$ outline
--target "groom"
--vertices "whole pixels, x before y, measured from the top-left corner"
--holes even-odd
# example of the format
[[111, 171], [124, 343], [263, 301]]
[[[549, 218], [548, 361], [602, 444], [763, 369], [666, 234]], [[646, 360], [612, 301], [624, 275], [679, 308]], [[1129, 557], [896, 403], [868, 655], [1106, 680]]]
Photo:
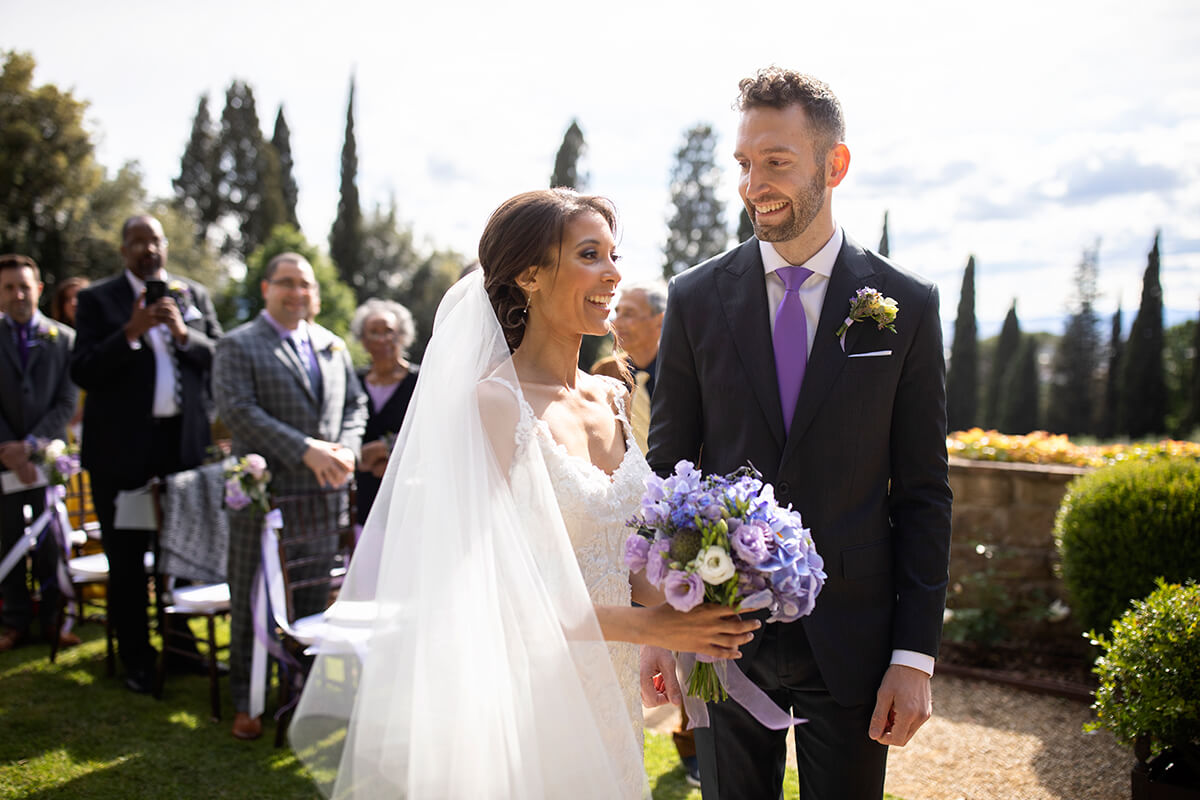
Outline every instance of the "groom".
[[[675, 277], [665, 315], [649, 439], [649, 463], [658, 474], [669, 473], [680, 458], [695, 461], [704, 472], [724, 474], [750, 462], [773, 485], [780, 504], [793, 504], [811, 530], [829, 576], [812, 615], [794, 623], [766, 625], [736, 664], [780, 706], [809, 721], [795, 728], [802, 798], [881, 798], [888, 745], [904, 746], [931, 713], [930, 679], [939, 641], [947, 580], [951, 500], [947, 470], [944, 368], [937, 287], [855, 243], [834, 220], [831, 192], [846, 176], [850, 160], [840, 103], [824, 82], [771, 66], [740, 82], [740, 117], [735, 154], [740, 170], [739, 192], [753, 223], [756, 237]], [[696, 730], [704, 798], [775, 798], [781, 796], [786, 732], [765, 729], [734, 701], [708, 705], [712, 727]], [[649, 647], [643, 651], [643, 697], [649, 706], [679, 698], [669, 653]], [[894, 334], [869, 320], [855, 322], [839, 337], [853, 295], [869, 286], [898, 303]], [[667, 690], [655, 691], [651, 677], [662, 669]]]

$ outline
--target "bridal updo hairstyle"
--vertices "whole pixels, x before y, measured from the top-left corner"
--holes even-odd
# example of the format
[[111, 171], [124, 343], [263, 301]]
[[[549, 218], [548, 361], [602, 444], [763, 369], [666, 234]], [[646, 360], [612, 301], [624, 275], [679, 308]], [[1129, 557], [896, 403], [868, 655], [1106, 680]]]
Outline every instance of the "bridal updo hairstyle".
[[517, 283], [517, 278], [529, 267], [556, 269], [560, 259], [566, 225], [579, 215], [590, 212], [598, 213], [616, 234], [616, 211], [611, 201], [599, 196], [581, 194], [571, 189], [562, 187], [522, 193], [507, 200], [493, 212], [486, 225], [479, 244], [479, 260], [484, 276], [484, 286], [503, 330], [510, 351], [516, 351], [525, 333], [527, 296]]
[[742, 79], [739, 83], [739, 95], [734, 104], [735, 110], [742, 112], [758, 107], [768, 107], [781, 110], [793, 105], [801, 105], [818, 135], [816, 139], [822, 152], [814, 153], [820, 163], [832, 147], [845, 139], [845, 124], [841, 103], [828, 85], [815, 77], [772, 65], [759, 70], [754, 77]]

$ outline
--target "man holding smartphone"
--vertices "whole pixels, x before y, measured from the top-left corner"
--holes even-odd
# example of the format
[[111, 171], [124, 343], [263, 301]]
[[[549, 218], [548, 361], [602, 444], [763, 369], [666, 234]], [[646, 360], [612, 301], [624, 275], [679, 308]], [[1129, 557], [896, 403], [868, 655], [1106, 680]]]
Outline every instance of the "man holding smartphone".
[[83, 467], [89, 471], [94, 504], [110, 569], [108, 599], [127, 687], [138, 693], [152, 692], [157, 654], [148, 641], [147, 583], [143, 560], [150, 543], [150, 530], [116, 529], [116, 499], [119, 492], [141, 488], [152, 478], [200, 466], [211, 442], [210, 425], [213, 411], [210, 378], [213, 355], [221, 330], [207, 291], [197, 283], [166, 275], [167, 241], [160, 223], [151, 216], [132, 216], [122, 227], [123, 273], [91, 285], [79, 293], [76, 320], [77, 333], [70, 376], [86, 393], [81, 457]]

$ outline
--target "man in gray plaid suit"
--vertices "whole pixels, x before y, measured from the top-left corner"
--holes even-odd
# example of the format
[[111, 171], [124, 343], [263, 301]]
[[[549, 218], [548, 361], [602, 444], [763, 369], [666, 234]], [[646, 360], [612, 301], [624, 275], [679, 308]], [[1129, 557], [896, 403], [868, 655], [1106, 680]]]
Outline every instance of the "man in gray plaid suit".
[[[366, 401], [343, 340], [309, 319], [318, 289], [311, 265], [298, 253], [277, 255], [267, 266], [261, 285], [266, 308], [259, 317], [231, 331], [218, 345], [212, 376], [219, 415], [233, 434], [233, 454], [259, 453], [268, 461], [273, 494], [290, 494], [341, 485], [352, 477], [367, 417]], [[235, 709], [233, 736], [251, 740], [261, 735], [261, 719], [250, 716], [250, 666], [253, 643], [251, 588], [260, 563], [261, 513], [251, 507], [229, 512], [230, 530], [228, 577], [231, 590], [231, 688]], [[302, 613], [313, 613], [320, 609], [298, 610]]]

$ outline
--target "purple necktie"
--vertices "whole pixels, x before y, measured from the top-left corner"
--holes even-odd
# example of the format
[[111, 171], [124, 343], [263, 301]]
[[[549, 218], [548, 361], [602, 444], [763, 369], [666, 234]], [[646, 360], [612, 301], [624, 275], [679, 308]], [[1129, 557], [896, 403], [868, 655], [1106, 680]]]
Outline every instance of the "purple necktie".
[[19, 358], [23, 369], [27, 368], [28, 364], [29, 351], [28, 332], [27, 325], [16, 324], [17, 342]]
[[786, 433], [790, 428], [807, 363], [808, 348], [807, 322], [803, 305], [798, 292], [803, 283], [813, 274], [811, 269], [787, 265], [774, 271], [785, 284], [785, 296], [777, 309], [773, 337], [774, 351], [781, 403]]

